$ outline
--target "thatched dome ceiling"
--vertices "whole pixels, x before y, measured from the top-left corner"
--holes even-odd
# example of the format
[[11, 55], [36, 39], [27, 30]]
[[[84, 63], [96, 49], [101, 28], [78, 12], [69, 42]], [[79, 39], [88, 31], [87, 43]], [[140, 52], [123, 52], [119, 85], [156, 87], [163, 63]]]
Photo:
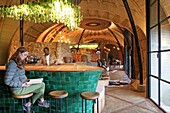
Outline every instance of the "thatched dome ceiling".
[[[69, 38], [70, 38], [71, 43], [78, 43], [81, 36], [81, 34], [82, 36], [81, 43], [86, 42], [103, 42], [101, 41], [108, 42], [114, 44], [118, 44], [115, 40], [115, 36], [117, 37], [121, 45], [123, 46], [124, 41], [124, 37], [122, 33], [122, 30], [126, 29], [132, 32], [131, 26], [129, 20], [129, 19], [124, 6], [122, 0], [81, 0], [81, 3], [79, 5], [84, 15], [84, 20], [82, 24], [78, 30], [74, 31], [69, 31], [66, 27], [61, 24], [51, 23], [47, 23], [37, 24], [28, 22], [24, 22], [24, 41], [28, 42], [43, 41], [48, 42], [52, 41], [56, 41], [58, 36], [59, 38], [61, 34]], [[8, 51], [9, 45], [10, 47], [10, 42], [15, 41], [19, 41], [20, 37], [20, 30], [19, 32], [20, 26], [19, 21], [14, 20], [9, 18], [3, 19], [1, 17], [0, 22], [0, 44], [1, 42], [0, 49], [0, 54], [5, 56], [1, 57], [0, 55], [0, 60], [5, 62], [7, 57]], [[132, 12], [135, 23], [137, 30], [139, 36], [140, 46], [142, 50], [146, 50], [146, 44], [142, 44], [147, 42], [146, 41], [146, 25], [145, 4], [145, 0], [128, 0], [131, 12]], [[170, 5], [169, 0], [161, 0], [161, 5], [164, 12], [167, 17], [170, 16], [170, 11], [169, 9]], [[0, 0], [0, 6], [4, 6], [5, 5], [7, 6], [18, 5], [20, 4], [20, 0]], [[37, 1], [35, 0], [24, 0], [25, 3], [30, 2]], [[104, 23], [100, 24], [98, 20], [102, 21]], [[114, 34], [114, 35], [107, 29], [109, 28]], [[57, 37], [53, 39], [53, 35]], [[83, 30], [84, 31], [83, 35], [82, 35]], [[95, 22], [93, 21], [91, 20], [95, 20]], [[99, 30], [94, 30], [97, 29]]]
[[[106, 1], [100, 0], [82, 0], [80, 4], [79, 5], [84, 15], [84, 19], [81, 24], [78, 30], [73, 31], [69, 31], [66, 27], [61, 24], [51, 23], [36, 24], [32, 23], [28, 24], [28, 23], [25, 24], [24, 41], [32, 42], [37, 41], [50, 42], [54, 42], [58, 40], [58, 37], [64, 36], [70, 39], [71, 43], [78, 43], [80, 39], [81, 36], [82, 38], [80, 42], [82, 43], [91, 42], [99, 42], [103, 41], [107, 42], [112, 42], [113, 44], [117, 44], [115, 38], [118, 38], [119, 41], [122, 46], [124, 45], [124, 38], [122, 34], [122, 29], [127, 29], [131, 32], [131, 27], [128, 18], [127, 14], [123, 5], [123, 2], [120, 0], [104, 0]], [[144, 1], [138, 0], [133, 0], [129, 2], [129, 4], [134, 14], [135, 20], [138, 20], [138, 18], [142, 18], [142, 20], [144, 20]], [[0, 5], [18, 5], [20, 4], [18, 0], [2, 0], [4, 1], [0, 1]], [[141, 27], [143, 29], [144, 25], [144, 21], [141, 21], [140, 22], [136, 24]], [[36, 0], [24, 0], [25, 3], [34, 1]], [[16, 40], [15, 37], [16, 34], [14, 34], [12, 39], [12, 40]], [[114, 35], [107, 29], [109, 28], [114, 34]], [[118, 27], [114, 25], [118, 25], [120, 27]], [[82, 31], [85, 30], [84, 32]]]

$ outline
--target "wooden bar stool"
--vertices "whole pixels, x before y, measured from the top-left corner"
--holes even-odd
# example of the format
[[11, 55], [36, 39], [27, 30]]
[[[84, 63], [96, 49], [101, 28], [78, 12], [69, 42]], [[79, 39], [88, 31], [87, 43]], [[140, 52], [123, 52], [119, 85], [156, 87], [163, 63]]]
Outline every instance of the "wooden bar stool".
[[85, 113], [86, 113], [86, 109], [87, 105], [86, 104], [86, 100], [90, 100], [94, 101], [93, 104], [93, 113], [94, 113], [94, 103], [97, 99], [97, 113], [99, 113], [98, 104], [99, 102], [98, 101], [99, 93], [97, 92], [82, 92], [80, 95], [82, 99], [82, 113], [84, 112], [83, 109], [84, 108], [83, 103], [84, 103], [83, 100], [85, 100]]
[[[33, 93], [31, 93], [27, 94], [17, 95], [12, 94], [12, 97], [18, 99], [22, 99], [22, 108], [24, 104], [24, 99], [25, 99], [29, 98], [33, 96]], [[15, 102], [14, 104], [14, 113], [15, 111]], [[22, 113], [24, 113], [23, 107], [22, 109]]]
[[[51, 98], [55, 98], [56, 100], [56, 113], [57, 111], [57, 101], [59, 98], [60, 102], [60, 113], [62, 113], [62, 101], [65, 97], [66, 103], [65, 101], [66, 108], [66, 112], [64, 113], [67, 113], [68, 110], [67, 105], [67, 98], [66, 97], [68, 96], [68, 92], [63, 90], [54, 90], [56, 91], [51, 91], [49, 94], [49, 95]], [[50, 108], [50, 113], [51, 111], [51, 106]]]

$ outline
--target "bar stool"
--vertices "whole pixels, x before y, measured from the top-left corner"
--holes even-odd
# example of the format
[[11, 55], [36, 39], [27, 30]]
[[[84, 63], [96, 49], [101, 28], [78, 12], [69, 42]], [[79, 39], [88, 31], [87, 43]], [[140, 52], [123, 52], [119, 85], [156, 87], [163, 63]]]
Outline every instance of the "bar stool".
[[[18, 99], [22, 99], [22, 106], [23, 108], [24, 103], [24, 99], [25, 99], [29, 98], [33, 96], [33, 93], [31, 93], [27, 94], [17, 95], [12, 94], [12, 97]], [[15, 111], [15, 102], [14, 104], [14, 113]], [[22, 113], [24, 113], [24, 110], [22, 109]]]
[[[86, 100], [91, 100], [95, 102], [97, 99], [97, 113], [99, 113], [98, 104], [99, 102], [98, 101], [99, 93], [97, 92], [82, 92], [80, 95], [82, 99], [82, 113], [84, 112], [83, 109], [84, 108], [83, 104], [83, 100], [85, 100], [85, 113], [86, 113], [86, 109], [87, 105], [86, 104]], [[94, 102], [93, 104], [93, 113], [94, 113]]]
[[[49, 96], [52, 98], [55, 98], [56, 100], [56, 113], [57, 111], [57, 101], [59, 98], [60, 102], [60, 113], [62, 113], [62, 101], [65, 97], [66, 102], [65, 105], [66, 103], [66, 112], [64, 113], [67, 113], [68, 110], [67, 105], [67, 98], [66, 97], [68, 96], [68, 92], [63, 90], [57, 90], [49, 92]], [[50, 107], [50, 113], [51, 111], [51, 105]]]

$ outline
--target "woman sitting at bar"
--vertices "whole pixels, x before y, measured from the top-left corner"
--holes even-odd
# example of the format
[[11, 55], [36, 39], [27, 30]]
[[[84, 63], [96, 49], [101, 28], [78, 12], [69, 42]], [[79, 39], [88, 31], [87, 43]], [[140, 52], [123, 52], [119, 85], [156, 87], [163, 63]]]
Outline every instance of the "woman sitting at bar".
[[4, 80], [5, 84], [9, 86], [13, 94], [18, 95], [26, 94], [30, 93], [34, 93], [33, 97], [32, 98], [32, 103], [30, 102], [25, 103], [23, 107], [23, 108], [27, 113], [31, 113], [31, 105], [35, 103], [37, 99], [39, 99], [38, 104], [39, 106], [47, 108], [49, 107], [49, 102], [48, 104], [46, 100], [44, 100], [44, 96], [45, 86], [44, 82], [36, 84], [31, 84], [33, 85], [28, 84], [28, 80], [25, 74], [24, 65], [24, 61], [28, 55], [28, 51], [23, 47], [19, 47], [15, 53], [12, 56], [6, 67], [6, 74]]

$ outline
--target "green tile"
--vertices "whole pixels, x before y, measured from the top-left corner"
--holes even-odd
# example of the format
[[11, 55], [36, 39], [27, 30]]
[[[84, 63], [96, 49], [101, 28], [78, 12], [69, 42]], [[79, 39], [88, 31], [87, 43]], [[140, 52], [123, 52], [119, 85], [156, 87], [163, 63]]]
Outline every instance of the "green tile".
[[[46, 84], [46, 88], [45, 97], [47, 100], [50, 100], [48, 94], [49, 91], [56, 90], [65, 90], [69, 92], [68, 101], [69, 104], [68, 109], [69, 113], [81, 113], [82, 107], [82, 100], [80, 96], [80, 93], [84, 91], [95, 91], [98, 79], [101, 73], [101, 71], [97, 71], [81, 72], [49, 72], [31, 71], [27, 71], [26, 73], [29, 78], [32, 78], [43, 77]], [[0, 91], [3, 91], [3, 95], [0, 96], [0, 108], [2, 107], [6, 107], [5, 108], [3, 111], [3, 112], [7, 112], [9, 113], [13, 111], [11, 110], [9, 110], [13, 108], [14, 99], [12, 98], [11, 97], [9, 93], [9, 89], [4, 86], [0, 86]], [[48, 111], [47, 109], [43, 109], [35, 105], [34, 107], [34, 111], [37, 113], [48, 113]], [[88, 113], [92, 113], [92, 102], [88, 102], [87, 110]], [[52, 113], [54, 112], [55, 108], [55, 99], [53, 99], [51, 100], [52, 104]], [[15, 101], [17, 106], [20, 106], [20, 101]], [[16, 107], [18, 112], [20, 112], [22, 108], [20, 107]], [[0, 84], [4, 84], [2, 82], [0, 79]]]

